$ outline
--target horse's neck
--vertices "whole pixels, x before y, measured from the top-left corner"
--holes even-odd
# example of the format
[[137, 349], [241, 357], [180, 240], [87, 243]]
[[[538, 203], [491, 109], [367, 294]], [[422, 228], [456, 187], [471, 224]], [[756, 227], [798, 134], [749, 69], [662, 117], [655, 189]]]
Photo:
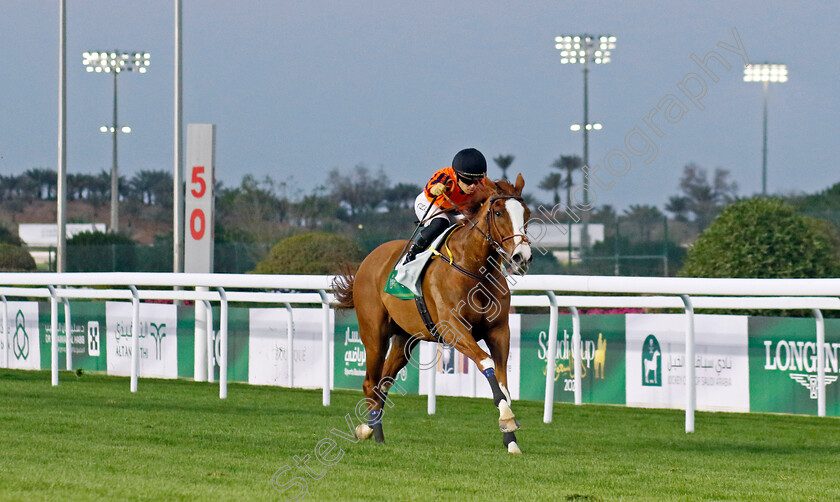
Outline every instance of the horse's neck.
[[[495, 252], [491, 245], [482, 234], [489, 235], [489, 229], [483, 228], [481, 220], [474, 223], [477, 228], [473, 228], [473, 223], [466, 221], [463, 229], [452, 236], [451, 245], [456, 248], [456, 256], [460, 256], [462, 261], [461, 266], [472, 272], [479, 273], [480, 268], [486, 266], [488, 260]], [[493, 267], [486, 267], [490, 269]]]

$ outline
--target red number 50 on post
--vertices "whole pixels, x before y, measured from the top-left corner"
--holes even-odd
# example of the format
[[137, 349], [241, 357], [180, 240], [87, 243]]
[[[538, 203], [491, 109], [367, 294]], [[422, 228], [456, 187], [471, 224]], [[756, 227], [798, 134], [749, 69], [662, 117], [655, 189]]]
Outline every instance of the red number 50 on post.
[[[199, 241], [204, 235], [206, 227], [206, 219], [204, 210], [200, 208], [196, 208], [191, 212], [189, 226], [192, 238]], [[191, 170], [191, 183], [193, 186], [191, 193], [194, 197], [199, 198], [203, 197], [206, 193], [207, 186], [205, 181], [201, 176], [205, 170], [204, 166], [194, 166]]]

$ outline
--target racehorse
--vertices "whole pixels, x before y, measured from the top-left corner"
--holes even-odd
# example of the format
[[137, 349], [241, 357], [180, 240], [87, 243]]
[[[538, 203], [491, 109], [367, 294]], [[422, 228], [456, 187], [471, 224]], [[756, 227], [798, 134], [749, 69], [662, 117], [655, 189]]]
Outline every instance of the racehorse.
[[[339, 308], [356, 308], [360, 336], [366, 351], [366, 373], [363, 388], [370, 415], [368, 423], [362, 423], [355, 429], [358, 438], [367, 439], [373, 434], [378, 442], [385, 441], [381, 421], [388, 393], [397, 374], [409, 361], [413, 347], [420, 341], [434, 341], [454, 347], [474, 362], [488, 380], [499, 415], [499, 425], [503, 435], [503, 443], [510, 453], [521, 453], [514, 432], [520, 427], [510, 406], [511, 400], [507, 387], [507, 365], [510, 335], [508, 321], [511, 294], [504, 273], [525, 275], [532, 259], [529, 241], [525, 233], [530, 212], [521, 195], [525, 179], [519, 174], [514, 185], [506, 181], [486, 181], [460, 209], [464, 218], [445, 244], [448, 252], [431, 261], [422, 280], [422, 291], [434, 326], [431, 331], [424, 323], [414, 301], [400, 299], [383, 291], [389, 275], [405, 248], [406, 241], [390, 241], [379, 246], [364, 259], [354, 275], [351, 269], [336, 277], [334, 288]], [[489, 349], [489, 355], [477, 344], [484, 339]]]

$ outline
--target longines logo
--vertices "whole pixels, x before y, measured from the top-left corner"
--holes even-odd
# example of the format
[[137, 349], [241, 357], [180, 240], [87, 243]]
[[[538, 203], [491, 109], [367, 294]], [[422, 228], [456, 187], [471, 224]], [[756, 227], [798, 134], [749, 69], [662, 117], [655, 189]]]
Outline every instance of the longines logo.
[[[780, 340], [774, 344], [774, 340], [764, 340], [765, 352], [765, 370], [788, 371], [791, 379], [799, 383], [809, 390], [809, 397], [816, 400], [818, 396], [817, 381], [817, 358], [816, 354], [817, 346], [815, 342], [807, 341]], [[826, 386], [838, 380], [838, 352], [840, 352], [840, 343], [824, 343], [825, 353], [825, 382]]]

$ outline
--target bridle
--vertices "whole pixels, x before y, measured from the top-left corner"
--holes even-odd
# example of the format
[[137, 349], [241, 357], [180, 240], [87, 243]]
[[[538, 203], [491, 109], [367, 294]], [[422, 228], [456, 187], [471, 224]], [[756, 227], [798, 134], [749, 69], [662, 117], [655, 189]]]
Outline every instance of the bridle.
[[[470, 219], [471, 228], [479, 232], [488, 243], [494, 248], [497, 253], [507, 261], [511, 261], [508, 254], [503, 247], [503, 243], [512, 239], [519, 238], [522, 240], [517, 244], [530, 244], [529, 238], [524, 234], [515, 233], [508, 236], [502, 236], [496, 223], [496, 217], [493, 210], [493, 205], [495, 201], [512, 199], [524, 204], [522, 197], [513, 195], [496, 195], [491, 197], [487, 200], [488, 208], [486, 213], [487, 233], [480, 229], [476, 223]], [[460, 210], [461, 206], [454, 204], [445, 193], [444, 196], [452, 206]], [[495, 239], [492, 235], [494, 228], [500, 237], [500, 240]]]
[[502, 244], [508, 240], [514, 239], [518, 237], [522, 240], [517, 244], [531, 244], [526, 234], [519, 234], [515, 233], [506, 237], [502, 237], [500, 241], [497, 241], [490, 236], [492, 236], [491, 223], [492, 223], [492, 229], [495, 229], [497, 234], [502, 235], [496, 224], [495, 214], [492, 215], [492, 222], [491, 221], [492, 205], [497, 200], [505, 200], [510, 199], [518, 201], [524, 205], [524, 201], [520, 196], [505, 195], [503, 196], [494, 196], [489, 199], [489, 205], [486, 217], [489, 236], [483, 233], [478, 227], [473, 224], [473, 228], [477, 229], [496, 249], [498, 253], [500, 250], [503, 252]]

